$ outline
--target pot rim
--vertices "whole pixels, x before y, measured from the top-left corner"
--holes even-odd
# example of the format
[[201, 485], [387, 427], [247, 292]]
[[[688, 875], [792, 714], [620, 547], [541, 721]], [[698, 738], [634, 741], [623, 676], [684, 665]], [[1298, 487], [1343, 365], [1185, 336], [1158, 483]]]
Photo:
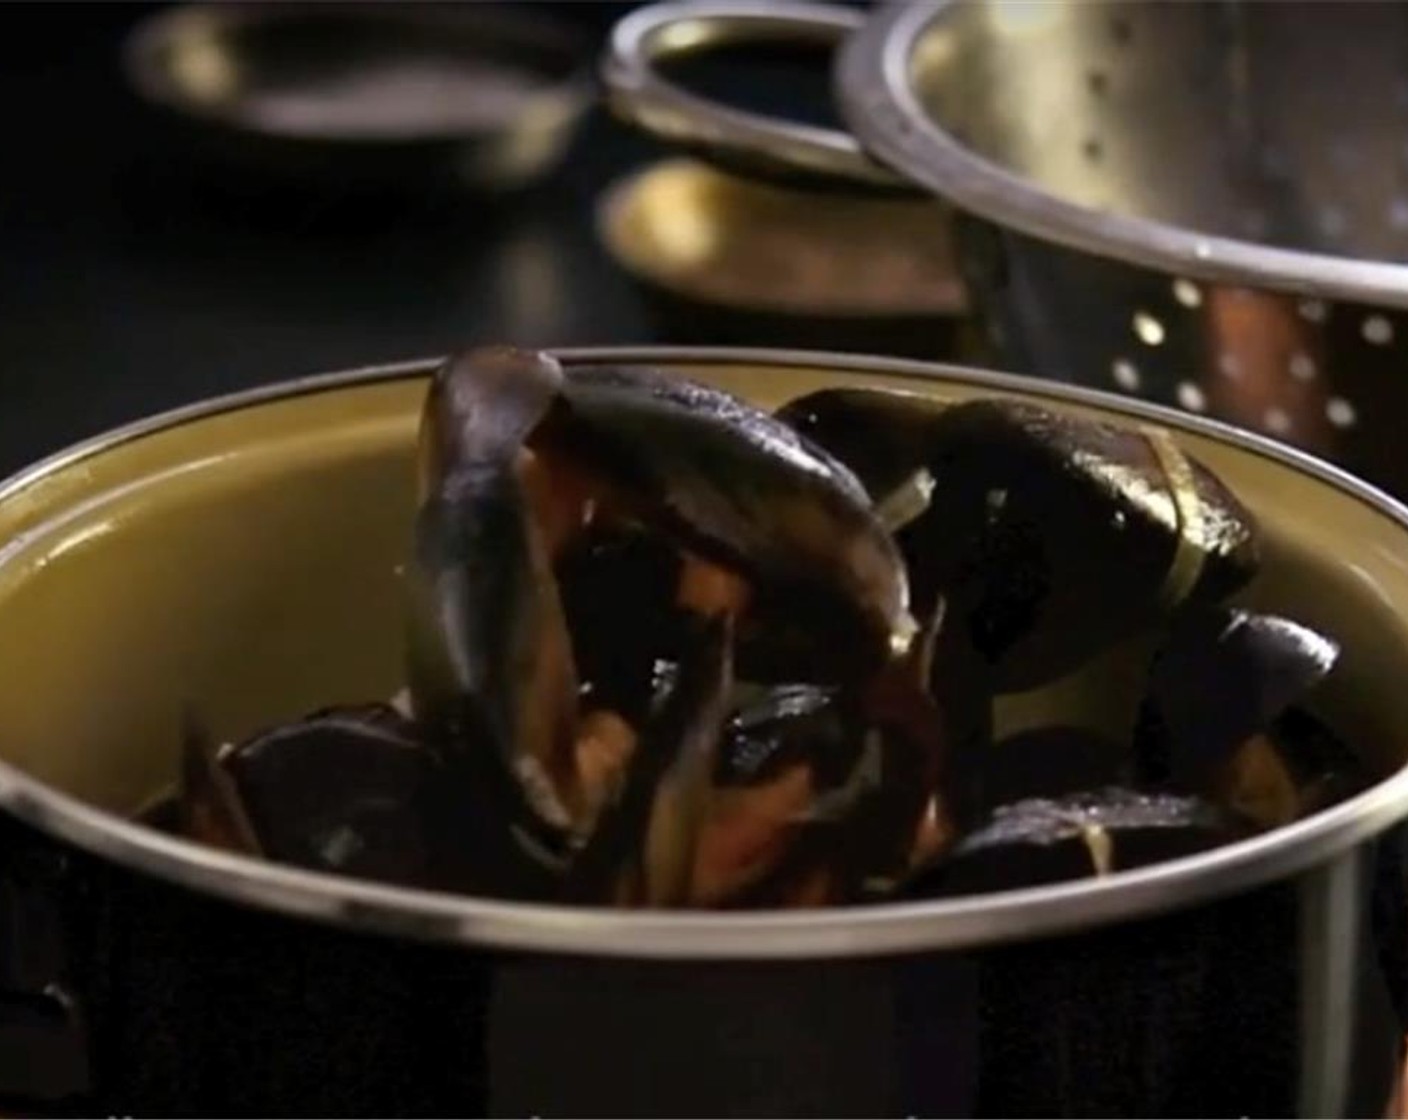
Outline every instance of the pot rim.
[[1181, 277], [1215, 283], [1269, 288], [1302, 295], [1408, 308], [1408, 265], [1281, 248], [1117, 213], [1100, 211], [1068, 202], [975, 153], [934, 122], [924, 110], [909, 77], [908, 61], [920, 37], [949, 11], [970, 0], [913, 0], [905, 4], [882, 5], [843, 45], [836, 63], [838, 97], [845, 122], [862, 144], [879, 159], [958, 208], [1003, 227], [1070, 248]]
[[[1221, 897], [1323, 864], [1408, 817], [1408, 766], [1362, 793], [1299, 822], [1202, 853], [1096, 879], [938, 901], [875, 904], [857, 907], [737, 913], [647, 912], [501, 901], [391, 886], [283, 866], [172, 837], [77, 800], [0, 761], [0, 808], [33, 827], [126, 868], [239, 903], [379, 933], [494, 948], [586, 956], [674, 959], [802, 959], [874, 956], [995, 944], [1145, 917]], [[1392, 520], [1408, 535], [1408, 508], [1367, 483], [1307, 453], [1223, 423], [1099, 391], [946, 364], [809, 351], [686, 347], [555, 348], [552, 352], [568, 366], [605, 363], [774, 366], [914, 377], [1100, 409], [1210, 438], [1313, 478]], [[60, 451], [0, 482], [0, 502], [9, 501], [39, 480], [125, 443], [193, 421], [277, 400], [428, 375], [441, 359], [429, 358], [301, 378], [196, 402], [131, 423]], [[27, 538], [28, 531], [0, 551], [0, 564]]]

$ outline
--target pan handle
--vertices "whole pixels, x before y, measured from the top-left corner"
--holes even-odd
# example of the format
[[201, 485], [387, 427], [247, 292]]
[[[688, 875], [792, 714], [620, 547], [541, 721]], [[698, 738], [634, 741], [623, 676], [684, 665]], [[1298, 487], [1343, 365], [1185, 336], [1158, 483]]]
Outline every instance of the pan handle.
[[767, 178], [885, 192], [919, 193], [917, 188], [867, 155], [850, 133], [776, 118], [723, 105], [692, 93], [664, 77], [657, 67], [662, 60], [707, 48], [747, 43], [808, 43], [836, 46], [864, 24], [862, 13], [838, 5], [762, 0], [678, 0], [640, 8], [615, 25], [600, 69], [610, 108], [616, 115], [648, 133], [733, 169]]

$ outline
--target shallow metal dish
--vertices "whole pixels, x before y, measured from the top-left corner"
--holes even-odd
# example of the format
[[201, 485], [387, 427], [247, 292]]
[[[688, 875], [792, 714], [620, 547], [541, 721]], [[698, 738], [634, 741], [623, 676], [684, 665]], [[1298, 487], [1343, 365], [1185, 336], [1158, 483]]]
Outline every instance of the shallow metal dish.
[[512, 188], [549, 172], [560, 158], [591, 98], [589, 59], [575, 36], [541, 13], [516, 12], [493, 5], [255, 3], [190, 5], [161, 12], [140, 23], [125, 45], [122, 59], [129, 82], [144, 100], [183, 125], [204, 150], [232, 164], [327, 186], [426, 189], [449, 184], [482, 188]]
[[945, 400], [1009, 392], [1099, 416], [1159, 423], [1235, 487], [1263, 523], [1268, 559], [1253, 600], [1336, 634], [1347, 653], [1319, 700], [1324, 714], [1384, 778], [1364, 794], [1287, 828], [1190, 858], [1090, 881], [931, 903], [778, 913], [640, 913], [513, 904], [383, 887], [271, 865], [165, 837], [126, 818], [174, 777], [182, 705], [195, 702], [218, 734], [232, 736], [346, 696], [385, 696], [399, 681], [397, 566], [412, 520], [414, 433], [429, 363], [356, 371], [209, 402], [129, 427], [59, 455], [0, 486], [0, 920], [0, 996], [6, 1077], [41, 1069], [43, 1045], [66, 1047], [44, 1092], [81, 1114], [330, 1113], [573, 1115], [1377, 1115], [1387, 1097], [1401, 1029], [1390, 1008], [1406, 996], [1401, 841], [1408, 810], [1408, 568], [1408, 510], [1351, 478], [1286, 448], [1196, 419], [1083, 391], [949, 367], [781, 351], [679, 349], [567, 351], [566, 363], [651, 362], [771, 404], [822, 386], [859, 383], [907, 388]]
[[598, 205], [598, 236], [612, 258], [636, 281], [669, 338], [690, 343], [764, 341], [772, 344], [935, 357], [952, 357], [965, 297], [939, 206], [927, 198], [883, 198], [843, 193], [810, 193], [734, 175], [694, 160], [674, 159], [649, 167], [615, 183]]

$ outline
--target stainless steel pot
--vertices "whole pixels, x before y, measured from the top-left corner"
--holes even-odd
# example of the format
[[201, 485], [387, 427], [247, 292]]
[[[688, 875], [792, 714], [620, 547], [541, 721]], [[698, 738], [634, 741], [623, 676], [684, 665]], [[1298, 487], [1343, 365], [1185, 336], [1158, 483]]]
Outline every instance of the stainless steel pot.
[[[659, 136], [756, 172], [872, 189], [928, 189], [954, 207], [960, 263], [997, 363], [1021, 372], [1126, 393], [1234, 422], [1314, 451], [1400, 493], [1408, 493], [1408, 459], [1397, 446], [1408, 317], [1408, 170], [1402, 127], [1408, 108], [1408, 10], [1401, 5], [1129, 0], [920, 0], [880, 5], [869, 15], [825, 5], [708, 0], [639, 9], [617, 27], [602, 71], [617, 112]], [[854, 137], [716, 105], [668, 81], [657, 65], [672, 55], [734, 44], [799, 39], [845, 40], [834, 70], [837, 99]]]
[[0, 485], [0, 1085], [6, 1107], [23, 1114], [892, 1115], [1377, 1115], [1389, 1097], [1408, 1007], [1408, 899], [1401, 849], [1408, 811], [1408, 569], [1408, 509], [1335, 469], [1247, 433], [1080, 389], [921, 363], [779, 351], [675, 350], [565, 352], [568, 367], [611, 361], [649, 362], [744, 393], [769, 406], [827, 384], [885, 384], [948, 399], [1014, 393], [1096, 415], [1162, 425], [1231, 484], [1262, 520], [1268, 559], [1254, 598], [1338, 635], [1347, 654], [1319, 703], [1382, 781], [1354, 799], [1279, 831], [1185, 859], [1094, 880], [979, 897], [810, 912], [644, 913], [512, 904], [384, 887], [253, 861], [165, 836], [132, 820], [133, 811], [174, 777], [182, 707], [195, 702], [218, 735], [234, 735], [335, 700], [388, 694], [399, 681], [397, 562], [413, 517], [414, 430], [430, 363], [356, 371], [215, 401], [130, 427], [64, 453]]

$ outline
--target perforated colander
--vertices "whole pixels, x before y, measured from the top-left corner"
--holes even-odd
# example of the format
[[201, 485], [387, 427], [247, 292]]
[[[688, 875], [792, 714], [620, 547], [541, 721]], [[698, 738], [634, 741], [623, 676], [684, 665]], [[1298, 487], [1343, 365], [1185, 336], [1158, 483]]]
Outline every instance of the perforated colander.
[[1236, 423], [1315, 451], [1403, 495], [1408, 489], [1408, 274], [1408, 4], [1185, 2], [1147, 0], [916, 0], [855, 14], [835, 71], [838, 102], [856, 139], [716, 107], [665, 82], [651, 64], [665, 54], [727, 41], [783, 36], [833, 8], [781, 3], [686, 3], [641, 10], [618, 26], [605, 74], [617, 109], [651, 130], [777, 174], [794, 165], [871, 190], [890, 172], [953, 203], [956, 238], [971, 303], [980, 314], [993, 361], [1019, 371], [1136, 395]]

